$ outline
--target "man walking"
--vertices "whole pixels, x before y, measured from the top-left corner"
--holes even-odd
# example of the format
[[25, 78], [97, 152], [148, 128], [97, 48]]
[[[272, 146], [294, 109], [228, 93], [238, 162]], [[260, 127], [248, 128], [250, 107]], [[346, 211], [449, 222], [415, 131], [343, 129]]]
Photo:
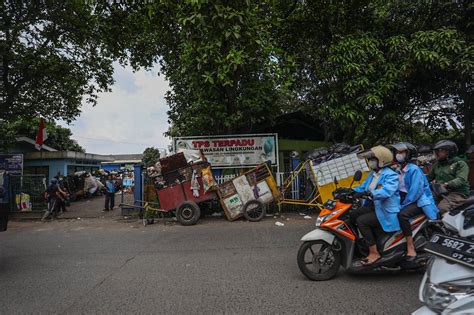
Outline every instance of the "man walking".
[[110, 175], [106, 181], [105, 184], [105, 202], [104, 211], [106, 211], [113, 210], [115, 201], [116, 184], [114, 179], [112, 175]]
[[47, 200], [48, 204], [47, 209], [44, 214], [42, 218], [43, 222], [45, 220], [51, 215], [53, 219], [57, 216], [59, 210], [60, 202], [64, 202], [64, 197], [60, 190], [57, 179], [55, 178], [51, 180], [51, 183], [48, 187], [45, 193], [45, 197]]

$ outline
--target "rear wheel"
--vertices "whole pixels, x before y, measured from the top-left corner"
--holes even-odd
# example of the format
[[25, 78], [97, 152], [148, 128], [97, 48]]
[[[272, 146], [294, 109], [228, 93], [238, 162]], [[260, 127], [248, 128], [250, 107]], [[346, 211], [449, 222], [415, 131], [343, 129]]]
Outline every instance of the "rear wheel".
[[322, 281], [332, 279], [337, 273], [341, 264], [341, 258], [340, 251], [335, 251], [331, 245], [323, 241], [309, 241], [303, 243], [299, 249], [297, 259], [299, 268], [304, 275], [309, 279], [315, 281]]
[[255, 222], [259, 221], [264, 217], [265, 213], [265, 206], [261, 201], [257, 200], [249, 200], [245, 205], [243, 209], [243, 214], [244, 216], [248, 221]]
[[192, 202], [185, 202], [179, 206], [177, 210], [176, 216], [178, 221], [183, 225], [187, 226], [196, 224], [200, 217], [201, 212], [199, 207], [196, 203]]

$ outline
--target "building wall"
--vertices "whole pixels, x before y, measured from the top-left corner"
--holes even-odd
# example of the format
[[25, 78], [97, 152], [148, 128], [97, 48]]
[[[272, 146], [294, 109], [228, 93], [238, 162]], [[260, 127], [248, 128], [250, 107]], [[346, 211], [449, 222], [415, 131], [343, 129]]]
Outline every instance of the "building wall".
[[47, 166], [49, 169], [48, 179], [49, 181], [53, 179], [57, 174], [58, 172], [64, 175], [67, 173], [67, 160], [43, 159], [45, 160], [25, 160], [24, 163], [24, 167], [39, 166]]
[[41, 160], [24, 160], [24, 168], [31, 167], [45, 167], [49, 168], [48, 177], [49, 182], [59, 173], [64, 176], [72, 174], [76, 168], [81, 170], [92, 171], [100, 168], [100, 163], [92, 164], [87, 161], [83, 161], [64, 159], [45, 159]]

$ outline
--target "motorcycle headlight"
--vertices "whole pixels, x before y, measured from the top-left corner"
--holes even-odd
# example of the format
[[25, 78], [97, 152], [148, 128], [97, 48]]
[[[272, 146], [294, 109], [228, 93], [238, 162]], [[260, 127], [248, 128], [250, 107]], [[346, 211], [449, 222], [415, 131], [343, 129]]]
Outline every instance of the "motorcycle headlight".
[[316, 221], [316, 227], [318, 227], [323, 223], [341, 211], [339, 210], [337, 210], [323, 216], [318, 216], [317, 220]]
[[451, 304], [461, 299], [470, 295], [474, 294], [474, 277], [466, 279], [438, 284], [431, 283], [428, 278], [423, 290], [423, 299], [426, 305], [432, 310], [436, 312], [441, 312], [447, 308]]

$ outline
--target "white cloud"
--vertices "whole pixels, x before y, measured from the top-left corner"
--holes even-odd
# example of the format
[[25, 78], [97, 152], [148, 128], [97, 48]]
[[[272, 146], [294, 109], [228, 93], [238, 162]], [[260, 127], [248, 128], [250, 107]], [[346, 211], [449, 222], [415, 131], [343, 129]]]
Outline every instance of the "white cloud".
[[72, 125], [68, 126], [73, 133], [73, 138], [90, 153], [107, 154], [132, 153], [142, 153], [145, 148], [151, 146], [162, 148], [167, 148], [171, 140], [163, 135], [168, 129], [167, 114], [168, 106], [163, 98], [169, 86], [163, 75], [157, 75], [159, 69], [158, 65], [149, 71], [142, 70], [134, 73], [130, 67], [123, 68], [119, 64], [114, 64], [114, 78], [116, 82], [112, 88], [112, 92], [99, 94], [98, 102], [95, 107], [84, 103], [82, 109], [82, 113]]

